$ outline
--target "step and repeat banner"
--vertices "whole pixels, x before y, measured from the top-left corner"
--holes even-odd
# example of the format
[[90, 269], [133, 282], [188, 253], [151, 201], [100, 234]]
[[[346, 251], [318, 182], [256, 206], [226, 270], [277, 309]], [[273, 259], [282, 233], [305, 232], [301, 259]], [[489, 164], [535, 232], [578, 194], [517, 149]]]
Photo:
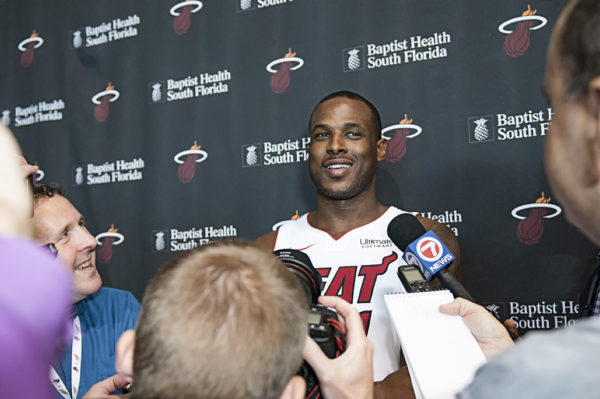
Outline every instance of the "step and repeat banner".
[[315, 191], [308, 175], [308, 116], [319, 99], [332, 91], [347, 89], [363, 94], [379, 108], [388, 145], [387, 157], [378, 167], [377, 188], [380, 202], [420, 213], [449, 226], [461, 241], [466, 288], [501, 316], [513, 318], [521, 329], [555, 328], [575, 322], [580, 292], [594, 267], [597, 249], [566, 221], [561, 204], [554, 199], [543, 171], [543, 144], [553, 113], [541, 91], [550, 32], [565, 1], [528, 1], [308, 0], [68, 1], [0, 0], [0, 118], [16, 135], [28, 160], [40, 166], [37, 181], [60, 185], [85, 218], [98, 243], [98, 266], [106, 285], [130, 290], [140, 299], [147, 282], [159, 266], [179, 252], [219, 239], [234, 237], [252, 239], [315, 207]]

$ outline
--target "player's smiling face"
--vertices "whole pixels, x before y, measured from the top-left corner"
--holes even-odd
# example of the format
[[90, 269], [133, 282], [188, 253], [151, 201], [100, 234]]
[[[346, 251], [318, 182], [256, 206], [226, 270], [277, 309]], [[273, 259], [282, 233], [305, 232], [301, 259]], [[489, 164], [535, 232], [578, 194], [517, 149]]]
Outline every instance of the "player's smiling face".
[[321, 103], [315, 110], [310, 120], [310, 131], [309, 166], [310, 174], [319, 194], [327, 199], [342, 200], [350, 199], [374, 187], [374, 180], [377, 161], [383, 159], [385, 155], [385, 138], [377, 141], [372, 122], [371, 111], [368, 106], [361, 101], [344, 97], [337, 97]]

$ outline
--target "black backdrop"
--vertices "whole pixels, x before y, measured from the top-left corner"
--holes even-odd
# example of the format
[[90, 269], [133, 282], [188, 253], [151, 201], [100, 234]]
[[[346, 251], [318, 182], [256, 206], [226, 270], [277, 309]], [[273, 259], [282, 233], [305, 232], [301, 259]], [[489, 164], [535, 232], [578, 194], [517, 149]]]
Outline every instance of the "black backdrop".
[[[40, 181], [60, 184], [87, 220], [88, 227], [103, 245], [98, 248], [99, 268], [106, 285], [130, 290], [139, 298], [155, 270], [178, 251], [222, 236], [252, 239], [272, 229], [275, 224], [313, 209], [315, 193], [307, 173], [307, 117], [318, 100], [332, 90], [347, 89], [361, 93], [379, 107], [392, 151], [378, 169], [377, 188], [381, 202], [422, 213], [449, 225], [460, 238], [466, 283], [472, 294], [524, 328], [553, 328], [575, 318], [574, 302], [594, 264], [595, 248], [565, 220], [559, 204], [553, 199], [543, 172], [543, 138], [552, 112], [541, 92], [549, 34], [565, 2], [542, 0], [530, 5], [526, 1], [296, 0], [111, 1], [66, 1], [0, 0], [0, 116], [16, 135], [27, 158], [41, 167]], [[543, 194], [549, 203], [535, 203]], [[118, 233], [107, 231], [113, 224]]]

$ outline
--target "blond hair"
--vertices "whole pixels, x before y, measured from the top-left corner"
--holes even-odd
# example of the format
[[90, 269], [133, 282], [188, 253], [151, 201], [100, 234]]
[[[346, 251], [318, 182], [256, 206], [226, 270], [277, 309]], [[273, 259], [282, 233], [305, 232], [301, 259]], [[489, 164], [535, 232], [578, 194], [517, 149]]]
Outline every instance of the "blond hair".
[[142, 303], [142, 309], [136, 330], [136, 341], [134, 359], [134, 398], [152, 399], [185, 398], [278, 398], [287, 383], [300, 367], [307, 328], [306, 300], [295, 277], [272, 254], [246, 241], [222, 241], [194, 249], [176, 258], [161, 268], [149, 284]]

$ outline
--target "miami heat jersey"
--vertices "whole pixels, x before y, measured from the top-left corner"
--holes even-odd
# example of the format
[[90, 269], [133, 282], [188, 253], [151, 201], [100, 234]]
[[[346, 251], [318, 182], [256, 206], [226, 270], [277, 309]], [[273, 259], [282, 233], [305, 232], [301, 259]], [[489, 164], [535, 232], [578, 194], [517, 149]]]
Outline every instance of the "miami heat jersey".
[[324, 285], [322, 295], [340, 296], [355, 306], [360, 313], [368, 336], [374, 347], [374, 378], [377, 382], [399, 368], [399, 357], [400, 349], [394, 337], [394, 331], [384, 301], [384, 294], [391, 292], [406, 292], [397, 275], [398, 266], [406, 263], [401, 259], [403, 252], [394, 245], [387, 235], [387, 226], [394, 217], [406, 212], [390, 206], [384, 214], [370, 223], [347, 232], [337, 240], [325, 231], [312, 227], [308, 221], [307, 213], [299, 219], [282, 225], [278, 231], [274, 250], [290, 248], [303, 251], [309, 256], [314, 266], [322, 276]]

